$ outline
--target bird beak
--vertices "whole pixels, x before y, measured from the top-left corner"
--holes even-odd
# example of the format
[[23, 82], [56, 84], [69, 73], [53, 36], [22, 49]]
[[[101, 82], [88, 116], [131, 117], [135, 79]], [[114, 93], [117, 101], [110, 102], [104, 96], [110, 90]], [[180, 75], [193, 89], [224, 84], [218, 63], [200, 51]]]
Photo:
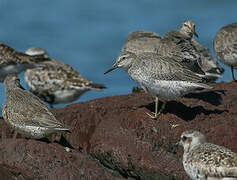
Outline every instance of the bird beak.
[[118, 68], [117, 64], [115, 64], [105, 72], [103, 73], [106, 74], [117, 68]]
[[194, 31], [193, 34], [198, 38], [199, 37], [197, 33]]

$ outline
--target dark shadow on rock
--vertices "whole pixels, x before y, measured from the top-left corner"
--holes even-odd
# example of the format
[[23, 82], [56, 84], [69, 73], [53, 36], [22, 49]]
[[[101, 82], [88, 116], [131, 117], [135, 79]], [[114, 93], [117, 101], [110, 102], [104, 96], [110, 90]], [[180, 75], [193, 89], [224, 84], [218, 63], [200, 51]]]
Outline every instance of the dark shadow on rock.
[[[38, 141], [44, 142], [49, 144], [50, 143], [51, 143], [49, 139], [47, 138], [41, 138], [39, 139], [35, 139]], [[28, 140], [31, 138], [26, 138]]]
[[190, 93], [184, 96], [186, 98], [192, 98], [202, 100], [205, 102], [207, 102], [211, 104], [216, 106], [220, 105], [222, 100], [222, 96], [221, 94], [225, 95], [225, 90], [217, 90], [213, 91], [209, 91], [197, 93]]
[[[197, 106], [189, 107], [178, 101], [168, 101], [166, 105], [165, 109], [162, 113], [166, 114], [169, 113], [174, 114], [180, 118], [186, 121], [189, 121], [195, 119], [196, 116], [202, 113], [206, 114], [204, 115], [216, 114], [220, 114], [224, 112], [229, 112], [226, 110], [218, 110], [220, 109], [210, 110], [206, 109], [201, 106]], [[144, 107], [148, 109], [149, 111], [154, 112], [155, 108], [155, 104], [154, 102], [144, 106], [140, 106], [140, 107]], [[159, 100], [159, 106], [158, 104], [159, 109], [161, 107], [163, 102], [160, 102]]]
[[61, 135], [60, 141], [58, 143], [63, 146], [66, 147], [71, 148], [69, 149], [74, 149], [74, 147], [62, 136]]

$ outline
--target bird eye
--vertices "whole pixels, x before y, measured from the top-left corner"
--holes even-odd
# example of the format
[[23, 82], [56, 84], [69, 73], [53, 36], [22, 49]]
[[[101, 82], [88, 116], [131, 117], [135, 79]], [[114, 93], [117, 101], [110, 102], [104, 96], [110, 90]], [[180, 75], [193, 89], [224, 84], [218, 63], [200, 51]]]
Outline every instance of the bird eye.
[[121, 60], [123, 60], [127, 57], [122, 57]]
[[188, 139], [186, 138], [188, 137], [185, 136], [181, 137], [182, 142], [183, 141], [186, 141]]

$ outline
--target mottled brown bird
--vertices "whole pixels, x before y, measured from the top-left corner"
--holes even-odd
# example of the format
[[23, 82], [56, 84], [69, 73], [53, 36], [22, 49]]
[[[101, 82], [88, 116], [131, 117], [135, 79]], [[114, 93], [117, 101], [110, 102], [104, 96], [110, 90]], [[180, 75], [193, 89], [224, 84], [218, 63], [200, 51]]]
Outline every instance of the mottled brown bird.
[[5, 78], [4, 83], [5, 91], [6, 95], [6, 99], [2, 109], [2, 114], [5, 121], [14, 129], [19, 133], [24, 136], [30, 138], [38, 139], [46, 137], [49, 135], [58, 131], [69, 131], [71, 130], [62, 123], [56, 119], [54, 115], [50, 112], [48, 108], [38, 97], [27, 91], [21, 88], [19, 78], [14, 74], [10, 74]]
[[21, 52], [19, 52], [8, 46], [2, 43], [0, 43], [0, 82], [3, 82], [5, 78], [8, 74], [15, 73], [17, 74], [29, 68], [32, 68], [38, 66], [40, 62], [49, 60], [46, 58], [34, 58], [28, 55]]
[[[49, 58], [49, 60], [42, 63], [45, 66], [37, 67], [32, 69], [28, 69], [25, 73], [25, 80], [32, 93], [33, 93], [49, 104], [53, 107], [53, 104], [68, 103], [78, 99], [81, 95], [90, 90], [101, 90], [106, 87], [102, 84], [97, 84], [87, 79], [80, 74], [76, 69], [69, 65], [55, 59]], [[33, 57], [38, 57], [48, 58], [48, 54], [44, 49], [40, 48], [30, 48], [25, 52]]]

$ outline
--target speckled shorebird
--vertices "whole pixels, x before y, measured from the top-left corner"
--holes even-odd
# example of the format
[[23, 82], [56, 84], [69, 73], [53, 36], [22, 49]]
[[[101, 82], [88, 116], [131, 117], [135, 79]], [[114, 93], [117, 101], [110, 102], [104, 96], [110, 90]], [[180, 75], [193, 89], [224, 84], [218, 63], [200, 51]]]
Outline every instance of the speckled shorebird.
[[58, 121], [55, 117], [49, 110], [47, 106], [36, 96], [29, 92], [21, 88], [19, 78], [14, 74], [10, 74], [4, 79], [4, 84], [6, 96], [6, 100], [3, 106], [2, 110], [2, 114], [5, 121], [13, 128], [19, 133], [26, 137], [31, 138], [38, 139], [46, 137], [49, 135], [58, 131], [69, 131], [69, 128], [65, 127], [65, 125]]
[[[68, 103], [78, 99], [81, 95], [87, 91], [92, 90], [100, 90], [106, 87], [101, 84], [96, 84], [80, 75], [78, 71], [69, 65], [61, 62], [57, 60], [50, 58], [50, 61], [44, 62], [44, 66], [31, 69], [28, 69], [25, 73], [25, 80], [31, 92], [38, 96], [43, 100], [51, 105], [55, 104], [64, 103]], [[25, 53], [30, 55], [38, 57], [42, 56], [47, 58], [48, 56], [47, 52], [41, 48], [30, 48]]]
[[215, 81], [219, 75], [223, 74], [224, 70], [225, 69], [221, 67], [217, 61], [211, 54], [209, 49], [200, 44], [193, 38], [192, 37], [191, 41], [194, 46], [200, 54], [201, 62], [200, 60], [200, 65], [203, 71], [212, 74], [217, 74], [216, 78], [214, 75], [213, 77], [209, 76], [209, 78], [211, 81]]
[[193, 72], [175, 60], [168, 57], [165, 57], [155, 53], [146, 52], [141, 54], [137, 55], [131, 52], [123, 51], [119, 55], [114, 65], [110, 69], [105, 72], [105, 74], [117, 68], [123, 68], [135, 82], [141, 86], [145, 91], [151, 93], [155, 98], [155, 114], [149, 114], [151, 118], [155, 118], [165, 109], [166, 100], [163, 104], [159, 112], [158, 111], [158, 97], [164, 98], [164, 100], [177, 98], [182, 96], [196, 89], [201, 88], [211, 88], [211, 87], [203, 83], [203, 78], [198, 74]]
[[135, 31], [130, 33], [126, 39], [126, 41], [122, 49], [122, 51], [129, 51], [136, 54], [137, 55], [141, 53], [148, 52], [157, 53], [163, 56], [167, 56], [171, 58], [174, 58], [188, 68], [193, 71], [197, 73], [205, 75], [204, 71], [201, 69], [197, 61], [190, 61], [187, 56], [188, 52], [182, 50], [179, 46], [169, 39], [165, 38], [162, 38], [157, 34], [153, 32], [146, 31], [142, 30], [144, 31]]
[[[198, 37], [197, 33], [195, 31], [195, 25], [193, 21], [189, 20], [186, 21], [185, 21], [181, 24], [181, 28], [176, 30], [172, 30], [165, 34], [162, 38], [162, 42], [166, 42], [165, 41], [174, 43], [180, 50], [181, 52], [181, 57], [179, 61], [181, 62], [193, 71], [201, 74], [200, 69], [205, 73], [206, 78], [210, 79], [210, 81], [215, 81], [217, 78], [222, 77], [221, 74], [224, 70], [218, 64], [216, 60], [212, 57], [211, 56], [209, 50], [198, 43], [193, 37], [193, 35], [197, 36]], [[170, 45], [167, 47], [171, 47]]]
[[223, 27], [218, 31], [213, 41], [214, 51], [218, 59], [219, 59], [225, 64], [231, 67], [231, 69], [232, 77], [233, 81], [237, 81], [234, 76], [234, 68], [236, 68], [237, 66], [237, 23], [232, 23], [234, 24], [230, 24]]
[[140, 30], [132, 32], [127, 36], [126, 41], [122, 49], [122, 51], [129, 51], [134, 53], [137, 54], [145, 52], [156, 52], [157, 46], [159, 46], [161, 37], [157, 34], [153, 32], [143, 30]]
[[11, 73], [19, 73], [29, 68], [32, 68], [36, 66], [39, 62], [47, 60], [47, 58], [32, 58], [32, 57], [21, 52], [19, 52], [8, 46], [2, 43], [0, 43], [0, 82], [3, 82], [6, 76]]
[[237, 180], [237, 154], [228, 149], [224, 147], [213, 144], [207, 142], [204, 135], [198, 131], [189, 130], [182, 133], [180, 142], [178, 144], [184, 147], [183, 161], [183, 165], [185, 170], [189, 177], [193, 180]]

